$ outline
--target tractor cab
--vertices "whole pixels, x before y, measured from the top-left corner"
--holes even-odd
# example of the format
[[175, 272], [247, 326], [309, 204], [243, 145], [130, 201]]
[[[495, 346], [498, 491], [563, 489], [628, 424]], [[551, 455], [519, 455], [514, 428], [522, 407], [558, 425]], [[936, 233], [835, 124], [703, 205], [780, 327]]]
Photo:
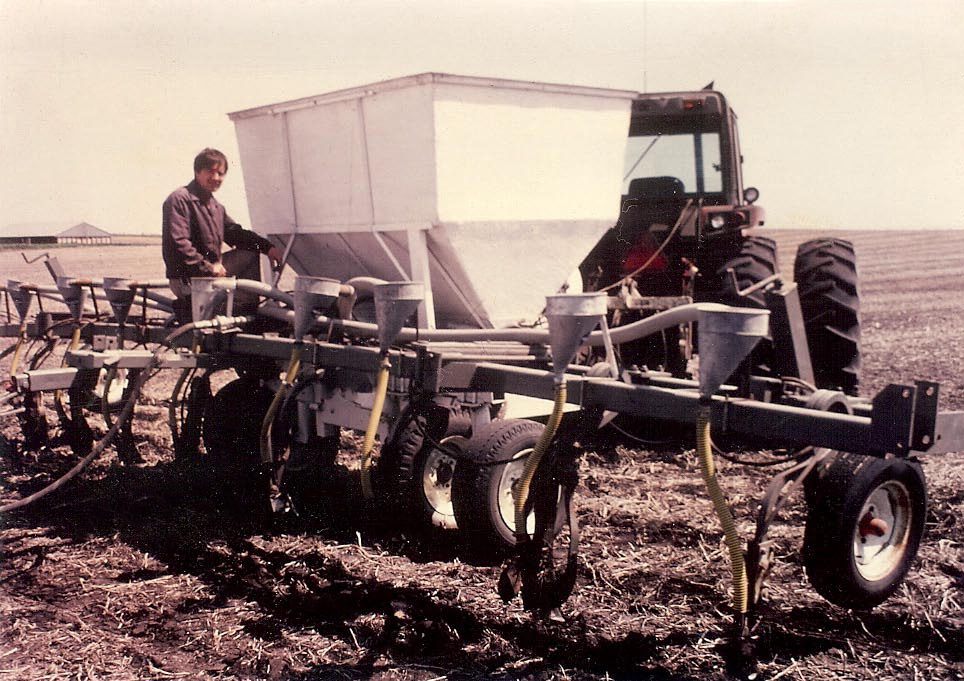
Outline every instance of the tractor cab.
[[753, 205], [758, 193], [752, 188], [744, 192], [736, 117], [721, 93], [711, 90], [679, 93], [640, 94], [633, 103], [623, 170], [619, 219], [580, 266], [585, 284], [598, 290], [632, 274], [650, 295], [678, 295], [685, 268], [702, 260], [703, 247], [716, 248], [715, 242], [741, 241], [745, 229], [763, 224], [763, 208]]

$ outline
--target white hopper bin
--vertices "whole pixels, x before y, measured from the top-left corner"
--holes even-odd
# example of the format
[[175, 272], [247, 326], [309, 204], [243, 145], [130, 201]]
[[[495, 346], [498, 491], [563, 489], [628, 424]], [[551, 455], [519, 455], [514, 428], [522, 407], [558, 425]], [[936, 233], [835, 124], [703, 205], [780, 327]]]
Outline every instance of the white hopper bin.
[[252, 228], [286, 248], [291, 240], [289, 263], [297, 273], [346, 280], [357, 276], [424, 281], [427, 295], [419, 316], [420, 326], [500, 328], [538, 318], [548, 294], [556, 293], [618, 215], [622, 168], [632, 101], [637, 92], [428, 73], [232, 113], [237, 133]]

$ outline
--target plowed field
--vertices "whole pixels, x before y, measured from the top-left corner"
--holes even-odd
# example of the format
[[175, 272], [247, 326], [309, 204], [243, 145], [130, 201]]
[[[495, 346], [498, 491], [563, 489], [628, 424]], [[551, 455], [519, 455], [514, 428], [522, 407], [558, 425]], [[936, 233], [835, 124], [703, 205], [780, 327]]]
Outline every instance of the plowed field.
[[[706, 497], [689, 440], [648, 448], [604, 431], [582, 463], [577, 509], [583, 531], [579, 585], [563, 609], [564, 622], [535, 621], [516, 601], [505, 606], [494, 591], [500, 567], [467, 561], [454, 531], [423, 536], [404, 528], [390, 512], [363, 504], [356, 473], [360, 438], [345, 434], [335, 471], [307, 473], [299, 486], [300, 518], [268, 532], [237, 482], [211, 467], [174, 463], [166, 419], [171, 379], [152, 380], [136, 411], [134, 430], [144, 464], [123, 466], [111, 450], [63, 490], [0, 520], [0, 679], [292, 679], [725, 679], [729, 578], [721, 531]], [[794, 499], [773, 529], [776, 560], [754, 636], [759, 679], [961, 679], [964, 667], [964, 453], [924, 458], [930, 501], [924, 543], [907, 581], [887, 603], [867, 613], [843, 610], [819, 598], [806, 580], [800, 554], [806, 506]], [[964, 409], [964, 232], [840, 232], [856, 244], [862, 282], [863, 394], [872, 395], [889, 383], [926, 379], [942, 382], [941, 408]], [[3, 503], [29, 493], [63, 473], [77, 460], [56, 432], [51, 449], [25, 451], [15, 418], [0, 423], [6, 438], [0, 458]], [[158, 246], [58, 249], [56, 254], [71, 274], [161, 276]], [[774, 471], [720, 462], [721, 480], [746, 538], [754, 531], [755, 507]], [[27, 265], [15, 251], [2, 251], [3, 278], [50, 280], [39, 265]], [[816, 233], [768, 231], [780, 243], [783, 268], [791, 272], [796, 245]], [[101, 417], [90, 417], [97, 434], [105, 431]]]

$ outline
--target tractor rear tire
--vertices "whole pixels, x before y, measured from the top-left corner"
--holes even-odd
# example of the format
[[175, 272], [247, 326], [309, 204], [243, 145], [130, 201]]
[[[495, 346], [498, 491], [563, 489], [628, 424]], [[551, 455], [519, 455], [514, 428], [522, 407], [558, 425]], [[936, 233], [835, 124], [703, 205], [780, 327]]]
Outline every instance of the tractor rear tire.
[[909, 570], [918, 550], [924, 532], [927, 498], [923, 471], [918, 463], [902, 459], [885, 459], [846, 453], [836, 453], [807, 480], [806, 493], [808, 508], [803, 547], [803, 561], [809, 580], [818, 593], [832, 603], [844, 608], [869, 609], [883, 602], [896, 591]]
[[[496, 557], [507, 553], [516, 544], [514, 506], [512, 490], [515, 483], [522, 475], [527, 455], [532, 453], [544, 429], [544, 425], [534, 421], [521, 419], [501, 419], [493, 421], [477, 431], [470, 440], [466, 456], [456, 469], [453, 482], [452, 499], [456, 521], [469, 549], [478, 555]], [[527, 525], [530, 536], [534, 530], [534, 514], [530, 514]]]
[[[724, 246], [712, 256], [705, 256], [697, 263], [700, 269], [697, 287], [697, 300], [701, 302], [713, 302], [740, 307], [767, 308], [762, 289], [742, 297], [739, 292], [779, 272], [777, 244], [774, 240], [763, 236], [754, 235]], [[731, 268], [737, 281], [734, 287], [734, 278], [728, 273]]]
[[860, 369], [860, 327], [858, 273], [853, 243], [840, 239], [825, 238], [808, 241], [798, 247], [794, 268], [794, 278], [797, 284], [814, 373], [817, 387], [841, 391], [851, 395], [857, 395]]
[[[767, 307], [763, 290], [759, 289], [747, 295], [740, 295], [741, 292], [779, 272], [777, 243], [771, 238], [755, 235], [722, 247], [719, 252], [710, 257], [706, 257], [698, 263], [699, 270], [696, 294], [697, 301], [719, 303], [736, 307], [765, 309]], [[771, 338], [761, 338], [748, 360], [754, 374], [771, 375], [773, 362], [773, 344]]]

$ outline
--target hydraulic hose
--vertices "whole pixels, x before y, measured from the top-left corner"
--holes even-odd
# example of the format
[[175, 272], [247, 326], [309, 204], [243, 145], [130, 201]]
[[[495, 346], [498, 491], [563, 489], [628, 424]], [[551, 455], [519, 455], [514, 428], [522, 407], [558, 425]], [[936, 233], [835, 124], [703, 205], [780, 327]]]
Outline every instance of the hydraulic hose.
[[703, 479], [714, 508], [723, 529], [730, 560], [730, 566], [733, 592], [732, 597], [733, 607], [738, 619], [742, 620], [747, 612], [748, 594], [748, 586], [745, 563], [741, 542], [734, 519], [718, 482], [713, 457], [710, 433], [711, 403], [701, 399], [698, 409], [697, 428], [697, 452], [699, 457]]
[[528, 537], [525, 511], [531, 482], [540, 463], [561, 421], [567, 397], [567, 385], [563, 380], [556, 383], [554, 389], [554, 402], [553, 409], [546, 426], [542, 433], [533, 450], [527, 458], [522, 475], [516, 484], [513, 490], [515, 518], [515, 532], [517, 543], [523, 543]]
[[[171, 312], [174, 299], [168, 296], [149, 290], [143, 295], [153, 303], [148, 305], [149, 308], [159, 310], [165, 312]], [[63, 303], [63, 298], [58, 289], [54, 287], [36, 286], [30, 290], [35, 290], [40, 298], [52, 300]], [[93, 312], [95, 307], [91, 304], [86, 304], [84, 308], [84, 312]], [[99, 294], [95, 296], [97, 300], [107, 301], [106, 296]]]
[[147, 366], [140, 373], [133, 387], [129, 398], [112, 426], [104, 437], [92, 448], [91, 452], [66, 473], [48, 486], [28, 496], [0, 507], [0, 514], [21, 508], [57, 490], [86, 469], [103, 452], [120, 430], [131, 414], [142, 389], [151, 376], [151, 370], [160, 364], [163, 352], [171, 347], [174, 341], [182, 335], [198, 328], [227, 326], [252, 321], [252, 316], [242, 317], [220, 317], [207, 321], [182, 325], [169, 334], [151, 356]]
[[371, 479], [372, 451], [378, 426], [383, 410], [387, 392], [390, 369], [390, 361], [387, 354], [383, 354], [377, 378], [374, 402], [369, 417], [365, 434], [361, 462], [361, 482], [363, 494], [366, 499], [372, 499], [374, 495]]
[[109, 427], [113, 425], [113, 419], [110, 413], [110, 391], [118, 371], [114, 365], [107, 369], [105, 373], [100, 404], [101, 406], [101, 412], [106, 425]]
[[[195, 368], [184, 368], [175, 383], [169, 399], [168, 416], [169, 427], [171, 431], [172, 437], [175, 441], [179, 438], [180, 432], [177, 410], [180, 400], [181, 391], [192, 372], [196, 370]], [[193, 350], [195, 354], [199, 354], [201, 349], [200, 343], [196, 341]], [[105, 389], [105, 397], [107, 393]]]

